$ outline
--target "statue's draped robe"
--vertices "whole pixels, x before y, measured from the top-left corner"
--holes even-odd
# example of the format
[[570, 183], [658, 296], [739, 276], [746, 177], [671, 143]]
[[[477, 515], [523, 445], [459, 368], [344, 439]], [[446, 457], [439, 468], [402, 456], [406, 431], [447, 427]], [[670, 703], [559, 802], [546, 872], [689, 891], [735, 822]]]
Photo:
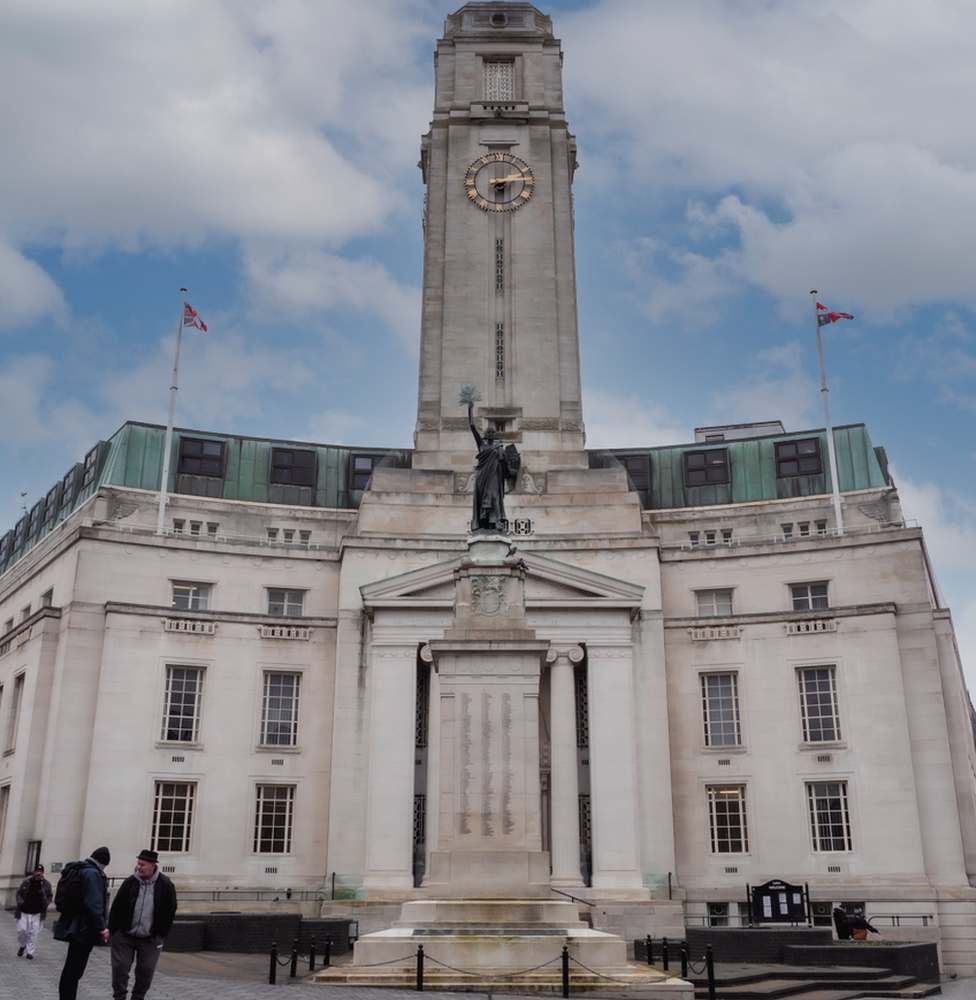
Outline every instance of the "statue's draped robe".
[[504, 448], [499, 441], [482, 440], [479, 444], [475, 479], [472, 530], [485, 529], [502, 530], [505, 518], [504, 507], [504, 493], [506, 473], [506, 460]]
[[505, 531], [504, 495], [507, 487], [510, 491], [516, 487], [521, 463], [521, 458], [514, 445], [504, 446], [494, 438], [483, 439], [472, 424], [472, 429], [478, 448], [471, 530]]

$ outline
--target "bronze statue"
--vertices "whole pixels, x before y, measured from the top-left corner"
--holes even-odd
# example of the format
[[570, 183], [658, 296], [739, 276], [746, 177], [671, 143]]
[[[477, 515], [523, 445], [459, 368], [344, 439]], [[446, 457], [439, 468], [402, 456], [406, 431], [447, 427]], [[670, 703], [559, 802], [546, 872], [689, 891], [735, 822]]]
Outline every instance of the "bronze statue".
[[481, 398], [476, 386], [468, 382], [462, 389], [460, 402], [468, 407], [469, 425], [478, 449], [475, 479], [471, 528], [472, 532], [485, 531], [505, 533], [507, 524], [504, 507], [504, 495], [506, 491], [514, 489], [517, 484], [521, 458], [514, 445], [503, 446], [497, 438], [497, 429], [489, 425], [483, 438], [476, 428], [473, 415], [473, 403]]

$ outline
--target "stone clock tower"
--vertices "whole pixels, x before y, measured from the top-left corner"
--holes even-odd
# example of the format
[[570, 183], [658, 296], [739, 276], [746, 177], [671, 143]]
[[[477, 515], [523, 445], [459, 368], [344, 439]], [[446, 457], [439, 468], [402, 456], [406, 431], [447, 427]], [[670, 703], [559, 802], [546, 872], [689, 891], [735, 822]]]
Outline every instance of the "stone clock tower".
[[437, 49], [434, 118], [422, 144], [420, 164], [426, 186], [424, 291], [415, 468], [464, 470], [471, 467], [472, 442], [465, 413], [457, 406], [460, 385], [476, 381], [483, 395], [475, 414], [498, 429], [501, 439], [518, 443], [525, 466], [534, 472], [586, 467], [581, 406], [571, 187], [576, 161], [575, 139], [568, 131], [562, 104], [562, 54], [549, 18], [527, 3], [471, 2], [449, 17]]

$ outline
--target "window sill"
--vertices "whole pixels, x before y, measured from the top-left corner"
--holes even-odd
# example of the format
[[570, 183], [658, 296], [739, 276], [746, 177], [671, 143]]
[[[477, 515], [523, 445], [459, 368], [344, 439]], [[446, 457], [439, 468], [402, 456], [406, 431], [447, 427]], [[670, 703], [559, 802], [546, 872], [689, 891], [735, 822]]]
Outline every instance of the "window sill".
[[199, 742], [165, 741], [157, 741], [155, 744], [155, 749], [189, 751], [204, 751], [204, 745]]
[[802, 752], [808, 753], [847, 749], [848, 747], [846, 741], [825, 741], [823, 742], [806, 742], [799, 744], [798, 749]]
[[285, 754], [298, 755], [302, 753], [302, 748], [298, 746], [277, 746], [260, 744], [255, 747], [255, 752], [263, 754]]
[[705, 756], [721, 756], [741, 754], [745, 754], [749, 751], [743, 744], [723, 746], [705, 746], [700, 748], [700, 753]]

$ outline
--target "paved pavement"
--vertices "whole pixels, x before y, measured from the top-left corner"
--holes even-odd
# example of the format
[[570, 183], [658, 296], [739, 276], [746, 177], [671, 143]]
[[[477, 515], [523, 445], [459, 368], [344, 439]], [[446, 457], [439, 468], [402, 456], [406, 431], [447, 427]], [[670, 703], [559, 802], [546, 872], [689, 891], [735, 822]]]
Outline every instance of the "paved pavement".
[[[283, 995], [298, 1000], [405, 1000], [407, 990], [324, 985], [288, 979], [288, 966], [279, 968], [277, 985], [267, 984], [268, 956], [209, 953], [191, 955], [163, 952], [148, 1000], [262, 1000]], [[0, 1000], [57, 1000], [59, 976], [66, 952], [66, 945], [53, 939], [51, 932], [55, 916], [52, 912], [39, 938], [34, 960], [17, 957], [16, 924], [10, 911], [0, 911]], [[79, 988], [78, 1000], [107, 1000], [111, 994], [108, 948], [95, 948]], [[976, 978], [947, 981], [942, 986], [943, 995], [949, 1000], [976, 1000]], [[434, 1000], [473, 1000], [478, 994], [424, 992]], [[615, 991], [591, 996], [620, 997], [626, 995]], [[639, 998], [639, 990], [628, 995]]]

